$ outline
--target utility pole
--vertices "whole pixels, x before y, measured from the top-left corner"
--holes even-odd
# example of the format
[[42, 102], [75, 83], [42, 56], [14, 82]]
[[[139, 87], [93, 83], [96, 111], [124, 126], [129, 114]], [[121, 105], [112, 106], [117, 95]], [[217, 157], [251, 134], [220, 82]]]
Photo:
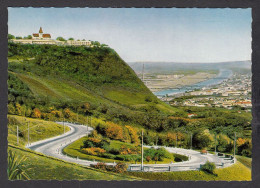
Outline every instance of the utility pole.
[[142, 80], [144, 83], [144, 65], [143, 63], [142, 74]]
[[178, 133], [176, 133], [176, 147], [178, 147], [178, 142], [177, 144], [178, 137], [177, 139]]
[[234, 159], [235, 157], [235, 153], [236, 141], [236, 131], [234, 134]]
[[63, 125], [64, 135], [65, 133], [65, 127], [64, 120], [64, 116], [63, 119]]
[[192, 132], [191, 134], [191, 150], [192, 148]]
[[17, 125], [17, 145], [19, 145], [19, 130]]
[[215, 156], [216, 154], [216, 133], [215, 135]]
[[28, 126], [28, 147], [30, 144], [30, 135], [29, 126], [29, 122], [27, 122]]
[[141, 145], [142, 143], [141, 148], [141, 171], [143, 171], [143, 129], [142, 131], [142, 140]]

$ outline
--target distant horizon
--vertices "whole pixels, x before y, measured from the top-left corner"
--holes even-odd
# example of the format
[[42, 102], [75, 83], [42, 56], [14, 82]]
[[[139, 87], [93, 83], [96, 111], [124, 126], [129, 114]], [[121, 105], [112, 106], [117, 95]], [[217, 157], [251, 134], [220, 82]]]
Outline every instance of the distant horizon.
[[202, 8], [99, 8], [16, 8], [8, 7], [8, 33], [18, 36], [26, 36], [38, 32], [41, 26], [44, 33], [49, 33], [55, 39], [60, 36], [66, 38], [83, 39], [95, 41], [108, 45], [112, 48], [127, 62], [137, 62], [141, 61], [150, 62], [190, 62], [194, 63], [211, 62], [223, 62], [251, 60], [251, 21], [251, 8], [243, 9], [215, 8], [216, 9]]
[[241, 62], [249, 62], [247, 61], [251, 62], [251, 60], [233, 60], [235, 61], [230, 61], [214, 62], [177, 62], [171, 61], [173, 62], [169, 61], [140, 61], [126, 62], [127, 63], [149, 63], [147, 64], [152, 63], [185, 63], [200, 64], [212, 64], [217, 63], [215, 64], [220, 63], [226, 63]]

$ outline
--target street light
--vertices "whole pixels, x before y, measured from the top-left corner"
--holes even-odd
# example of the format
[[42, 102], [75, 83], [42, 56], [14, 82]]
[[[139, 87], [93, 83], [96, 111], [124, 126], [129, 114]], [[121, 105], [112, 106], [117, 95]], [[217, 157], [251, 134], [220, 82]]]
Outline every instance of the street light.
[[216, 132], [215, 134], [215, 156], [217, 152], [216, 149]]
[[234, 134], [234, 153], [233, 157], [235, 158], [235, 154], [236, 144], [236, 131]]
[[141, 148], [141, 171], [143, 171], [143, 129], [142, 131], [142, 140], [141, 145], [142, 143]]
[[192, 149], [192, 132], [191, 134], [191, 151]]

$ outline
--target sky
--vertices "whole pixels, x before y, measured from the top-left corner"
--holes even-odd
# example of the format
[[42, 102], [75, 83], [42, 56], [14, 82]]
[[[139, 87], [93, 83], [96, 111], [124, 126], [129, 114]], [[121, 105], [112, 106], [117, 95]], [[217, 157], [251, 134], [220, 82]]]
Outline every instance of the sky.
[[123, 8], [119, 9], [113, 8], [8, 8], [9, 16], [8, 26], [10, 34], [17, 36], [26, 36], [38, 32], [41, 26], [44, 33], [50, 33], [53, 39], [61, 36], [67, 39], [72, 36], [75, 39], [85, 39], [107, 44], [112, 48], [127, 62], [206, 62], [219, 62], [232, 61], [251, 60], [251, 9], [220, 9], [178, 8]]

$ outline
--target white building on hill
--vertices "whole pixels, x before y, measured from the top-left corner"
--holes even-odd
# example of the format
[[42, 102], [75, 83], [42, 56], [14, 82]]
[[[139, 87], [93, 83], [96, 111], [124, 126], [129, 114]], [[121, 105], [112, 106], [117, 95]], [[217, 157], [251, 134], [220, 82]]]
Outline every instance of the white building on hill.
[[91, 46], [91, 41], [87, 40], [76, 40], [78, 41], [72, 40], [63, 41], [51, 39], [51, 35], [47, 33], [43, 33], [43, 30], [41, 26], [38, 33], [33, 33], [31, 39], [12, 39], [11, 41], [15, 43], [30, 44], [43, 44], [60, 45], [78, 46]]

